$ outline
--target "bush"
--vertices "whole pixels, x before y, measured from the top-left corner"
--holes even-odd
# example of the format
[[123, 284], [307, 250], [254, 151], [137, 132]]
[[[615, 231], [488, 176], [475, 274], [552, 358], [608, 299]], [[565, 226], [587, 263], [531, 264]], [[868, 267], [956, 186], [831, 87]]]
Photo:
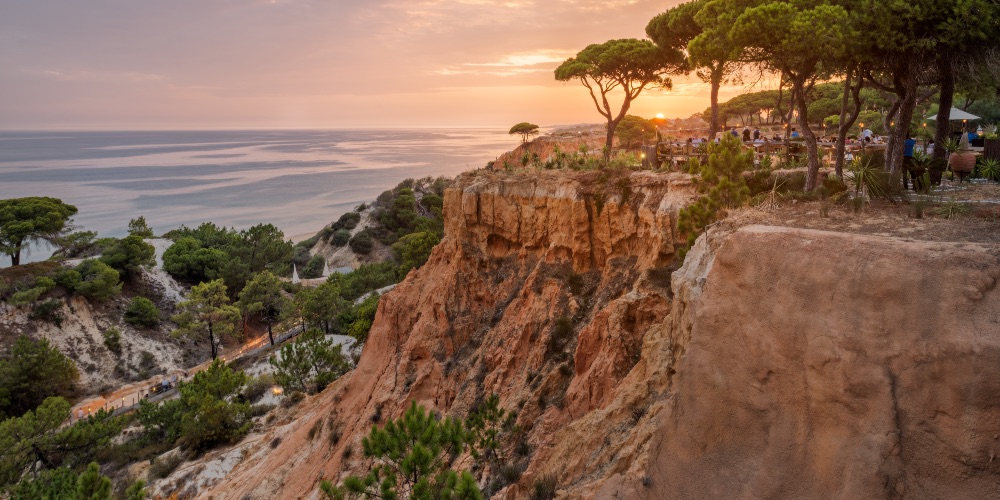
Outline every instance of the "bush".
[[687, 236], [687, 245], [679, 251], [681, 260], [708, 225], [717, 220], [722, 210], [739, 205], [750, 193], [742, 174], [753, 167], [753, 153], [743, 151], [741, 143], [728, 134], [719, 144], [709, 144], [708, 149], [709, 156], [707, 164], [699, 166], [699, 177], [696, 181], [698, 192], [702, 194], [695, 202], [680, 210], [678, 217], [678, 232]]
[[354, 253], [366, 255], [372, 251], [374, 247], [374, 243], [370, 233], [365, 229], [350, 239], [349, 244]]
[[126, 322], [135, 326], [140, 326], [150, 328], [157, 326], [159, 323], [159, 311], [153, 302], [144, 297], [136, 296], [131, 302], [124, 314], [124, 318]]
[[6, 357], [0, 359], [0, 420], [5, 416], [19, 416], [37, 407], [49, 396], [58, 396], [72, 399], [76, 394], [76, 384], [80, 377], [75, 364], [45, 339], [33, 340], [23, 335], [18, 338], [10, 349]]
[[247, 385], [243, 392], [243, 396], [252, 403], [255, 403], [262, 399], [267, 392], [275, 383], [274, 377], [270, 374], [263, 374], [252, 379]]
[[331, 227], [334, 231], [345, 230], [349, 230], [353, 229], [360, 223], [361, 217], [360, 213], [356, 212], [347, 212], [340, 217]]
[[121, 354], [122, 349], [121, 342], [121, 332], [117, 327], [113, 326], [107, 329], [103, 334], [104, 342], [105, 346], [112, 352], [116, 354]]
[[39, 287], [17, 292], [12, 295], [10, 299], [10, 304], [18, 307], [27, 305], [37, 300], [45, 290]]
[[557, 484], [558, 486], [556, 475], [545, 475], [540, 478], [535, 480], [531, 496], [531, 500], [550, 500], [556, 498]]
[[400, 238], [397, 242], [393, 244], [392, 248], [397, 257], [400, 262], [400, 274], [404, 274], [410, 270], [422, 266], [428, 259], [434, 247], [442, 240], [438, 234], [431, 232], [418, 232], [406, 235]]
[[119, 279], [119, 272], [102, 262], [94, 259], [84, 260], [77, 268], [82, 280], [75, 291], [89, 299], [100, 301], [106, 301], [119, 295], [122, 288], [122, 284]]
[[35, 305], [29, 317], [31, 319], [51, 322], [60, 328], [64, 318], [61, 313], [63, 302], [57, 299], [49, 299]]
[[342, 354], [340, 346], [335, 345], [318, 330], [312, 330], [303, 334], [297, 341], [288, 343], [281, 347], [279, 356], [273, 356], [268, 360], [274, 371], [274, 380], [288, 391], [318, 392], [349, 369], [349, 364]]
[[148, 473], [148, 478], [150, 481], [167, 477], [183, 463], [184, 457], [179, 453], [174, 452], [158, 457], [153, 460]]
[[[103, 253], [100, 260], [125, 275], [134, 275], [141, 267], [155, 265], [155, 248], [144, 241], [142, 235], [132, 234], [123, 239], [117, 240]], [[148, 227], [143, 230], [151, 232]]]
[[284, 408], [290, 408], [294, 406], [304, 400], [306, 396], [303, 392], [298, 391], [294, 391], [282, 400], [281, 405]]
[[326, 263], [325, 258], [321, 255], [315, 255], [308, 261], [307, 265], [302, 268], [300, 272], [300, 276], [305, 279], [312, 279], [321, 277]]
[[571, 319], [565, 316], [557, 319], [552, 333], [549, 338], [547, 348], [548, 355], [554, 355], [562, 353], [565, 347], [573, 335], [573, 325]]
[[55, 272], [54, 279], [58, 285], [63, 286], [68, 291], [72, 293], [75, 292], [82, 281], [82, 276], [77, 270], [68, 268], [62, 268]]
[[333, 235], [330, 241], [331, 244], [337, 247], [342, 247], [345, 245], [347, 245], [351, 238], [351, 234], [349, 230], [342, 229], [336, 231]]

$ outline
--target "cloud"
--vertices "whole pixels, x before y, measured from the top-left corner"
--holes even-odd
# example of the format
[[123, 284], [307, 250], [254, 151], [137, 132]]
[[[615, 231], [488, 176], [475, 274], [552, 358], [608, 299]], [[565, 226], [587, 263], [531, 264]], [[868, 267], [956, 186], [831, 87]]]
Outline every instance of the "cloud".
[[164, 80], [163, 76], [158, 74], [129, 71], [76, 70], [48, 70], [37, 71], [37, 73], [47, 78], [65, 82], [127, 82], [136, 83], [159, 82]]
[[479, 75], [504, 77], [547, 72], [553, 71], [558, 64], [573, 55], [573, 51], [559, 50], [538, 50], [529, 52], [523, 52], [503, 55], [490, 62], [468, 62], [455, 66], [449, 66], [435, 71], [436, 74], [448, 76], [453, 75]]

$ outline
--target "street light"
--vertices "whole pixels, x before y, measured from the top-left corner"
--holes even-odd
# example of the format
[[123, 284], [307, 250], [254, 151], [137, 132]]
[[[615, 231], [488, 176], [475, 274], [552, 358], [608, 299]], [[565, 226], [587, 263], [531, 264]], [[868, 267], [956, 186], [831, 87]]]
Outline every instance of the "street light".
[[861, 148], [863, 154], [864, 152], [865, 143], [864, 130], [864, 123], [860, 121], [859, 125], [860, 131], [859, 137], [861, 144]]

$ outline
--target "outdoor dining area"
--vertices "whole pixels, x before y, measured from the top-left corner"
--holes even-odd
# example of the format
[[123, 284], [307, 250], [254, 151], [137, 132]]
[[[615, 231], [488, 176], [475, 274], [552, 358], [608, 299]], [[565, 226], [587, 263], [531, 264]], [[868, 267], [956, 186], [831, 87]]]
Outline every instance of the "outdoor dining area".
[[[806, 144], [804, 139], [787, 133], [787, 125], [777, 135], [755, 134], [756, 139], [746, 140], [746, 132], [742, 135], [744, 149], [754, 152], [755, 164], [767, 163], [773, 165], [782, 164], [788, 166], [801, 165], [806, 159]], [[952, 140], [941, 146], [952, 152], [959, 149], [972, 155], [1000, 159], [1000, 140], [988, 138], [981, 124], [973, 129], [971, 124], [981, 118], [960, 109], [954, 108], [949, 111], [949, 119], [952, 123]], [[654, 158], [660, 167], [678, 168], [688, 164], [693, 158], [703, 162], [707, 161], [707, 146], [710, 141], [702, 138], [664, 140], [647, 148], [646, 157]], [[861, 122], [856, 134], [850, 134], [845, 141], [845, 161], [848, 165], [860, 154], [884, 153], [888, 144]], [[931, 155], [935, 146], [927, 129], [928, 121], [933, 122], [937, 116], [933, 115], [925, 118], [920, 130], [910, 134], [915, 143], [908, 154]], [[822, 135], [817, 142], [822, 165], [832, 167], [836, 160], [836, 135]], [[741, 137], [732, 129], [729, 133]]]

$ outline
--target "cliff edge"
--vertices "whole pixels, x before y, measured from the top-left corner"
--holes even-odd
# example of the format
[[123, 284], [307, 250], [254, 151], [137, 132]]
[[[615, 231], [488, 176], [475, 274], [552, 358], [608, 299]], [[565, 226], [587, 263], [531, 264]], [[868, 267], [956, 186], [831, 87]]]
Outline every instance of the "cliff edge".
[[445, 195], [446, 235], [426, 263], [383, 298], [357, 369], [299, 405], [296, 414], [241, 442], [238, 464], [204, 494], [228, 498], [314, 497], [320, 479], [338, 480], [363, 466], [359, 442], [373, 424], [401, 414], [412, 400], [443, 414], [463, 417], [489, 394], [499, 394], [503, 406], [517, 412], [527, 465], [518, 478], [499, 492], [499, 498], [526, 498], [537, 478], [556, 476], [561, 496], [576, 498], [849, 497], [997, 496], [1000, 477], [994, 459], [1000, 440], [1000, 294], [1000, 248], [996, 245], [923, 241], [771, 226], [718, 226], [700, 239], [680, 269], [673, 273], [676, 213], [695, 196], [689, 176], [681, 174], [538, 173], [531, 175], [463, 175]]

